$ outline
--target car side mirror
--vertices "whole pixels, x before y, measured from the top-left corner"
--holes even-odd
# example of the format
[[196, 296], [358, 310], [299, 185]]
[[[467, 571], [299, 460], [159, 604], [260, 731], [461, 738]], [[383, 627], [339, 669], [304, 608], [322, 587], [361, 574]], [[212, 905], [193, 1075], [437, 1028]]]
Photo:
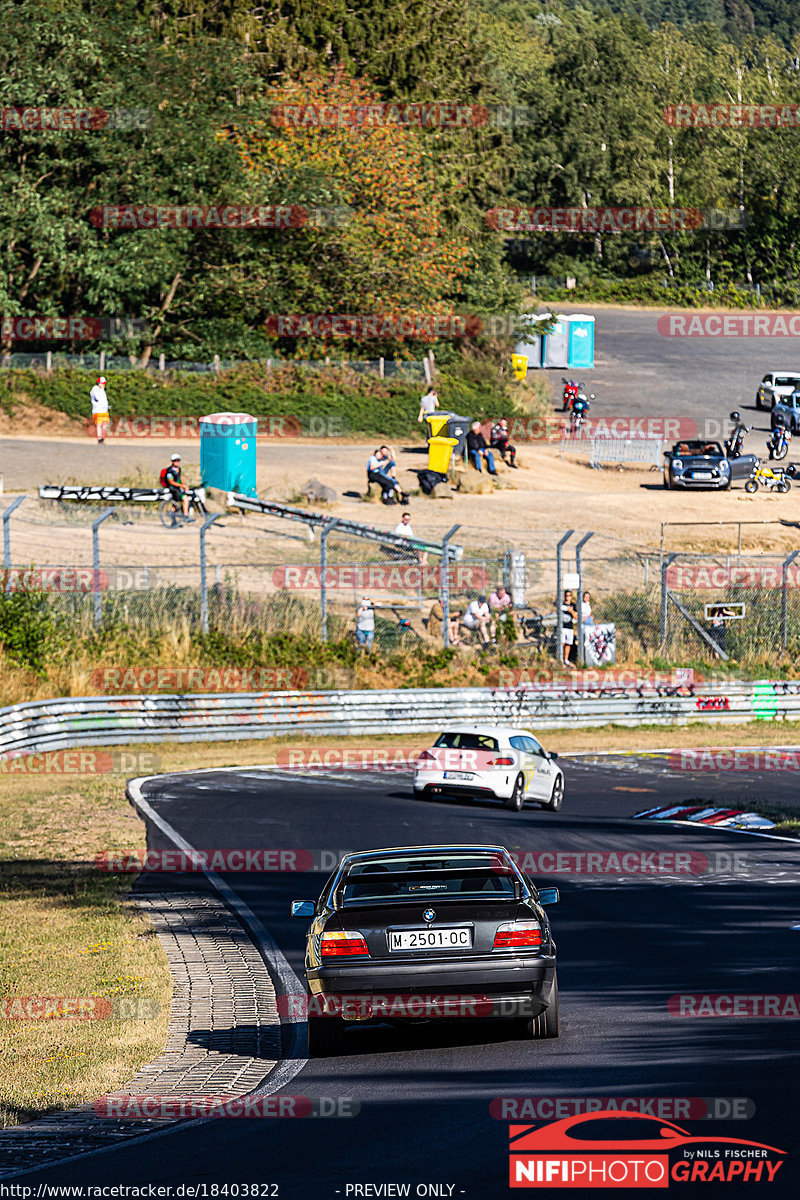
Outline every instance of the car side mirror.
[[559, 902], [559, 892], [557, 888], [547, 888], [539, 889], [538, 894], [539, 903], [544, 906], [552, 905]]
[[313, 918], [315, 915], [316, 906], [314, 901], [308, 900], [302, 900], [291, 902], [291, 916], [297, 918]]
[[552, 760], [557, 760], [559, 756], [557, 752], [551, 751], [546, 751], [547, 756]]

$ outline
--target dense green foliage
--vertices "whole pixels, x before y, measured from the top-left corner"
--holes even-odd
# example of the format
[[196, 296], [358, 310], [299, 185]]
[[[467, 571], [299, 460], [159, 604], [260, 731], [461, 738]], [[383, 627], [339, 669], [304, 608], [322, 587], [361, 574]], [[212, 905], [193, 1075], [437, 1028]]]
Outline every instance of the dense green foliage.
[[[800, 263], [800, 145], [796, 128], [674, 128], [663, 117], [669, 105], [726, 102], [790, 105], [800, 103], [800, 36], [789, 0], [499, 0], [403, 0], [395, 6], [278, 0], [267, 11], [248, 0], [46, 0], [17, 0], [0, 29], [0, 105], [78, 106], [145, 110], [152, 118], [142, 128], [4, 132], [0, 144], [0, 307], [4, 318], [25, 314], [139, 317], [150, 329], [123, 346], [132, 353], [191, 360], [267, 358], [276, 348], [265, 319], [275, 313], [403, 310], [519, 313], [523, 299], [517, 275], [575, 276], [583, 297], [604, 294], [630, 280], [629, 294], [657, 300], [666, 277], [670, 302], [692, 302], [691, 287], [704, 283], [760, 285], [770, 303], [796, 303]], [[492, 114], [486, 123], [459, 128], [396, 129], [381, 140], [330, 128], [306, 143], [290, 140], [268, 115], [277, 98], [302, 95], [305, 88], [316, 97], [362, 95], [376, 101], [453, 102], [480, 106]], [[671, 206], [744, 212], [745, 228], [621, 234], [499, 233], [484, 216], [494, 206]], [[92, 209], [114, 203], [339, 205], [349, 203], [352, 226], [275, 229], [101, 228], [91, 222]], [[386, 341], [339, 346], [351, 357], [419, 357], [424, 345]], [[299, 338], [280, 347], [297, 358], [318, 357], [320, 349]], [[503, 124], [497, 106], [511, 106], [526, 118]], [[5, 330], [2, 349], [25, 349]]]
[[4, 572], [0, 570], [0, 651], [14, 664], [28, 668], [39, 674], [43, 674], [56, 638], [60, 622], [47, 596], [40, 591], [21, 589], [6, 593]]

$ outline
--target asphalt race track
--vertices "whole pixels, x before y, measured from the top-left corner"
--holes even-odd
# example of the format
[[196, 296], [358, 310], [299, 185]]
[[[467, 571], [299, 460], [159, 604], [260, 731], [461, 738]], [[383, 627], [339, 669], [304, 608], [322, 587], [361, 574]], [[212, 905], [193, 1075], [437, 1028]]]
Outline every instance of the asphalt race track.
[[[800, 1191], [796, 1019], [672, 1016], [667, 999], [678, 993], [786, 994], [800, 992], [797, 963], [800, 946], [800, 894], [797, 844], [704, 828], [675, 827], [630, 820], [639, 809], [700, 796], [727, 804], [732, 794], [729, 774], [678, 777], [657, 758], [564, 761], [567, 789], [563, 812], [551, 815], [531, 806], [518, 815], [487, 803], [414, 800], [407, 776], [366, 774], [292, 777], [258, 769], [165, 776], [145, 783], [142, 793], [160, 817], [196, 848], [303, 848], [317, 852], [444, 842], [502, 843], [518, 853], [551, 854], [551, 874], [536, 877], [561, 888], [561, 903], [550, 911], [559, 951], [562, 1033], [554, 1042], [517, 1041], [505, 1026], [434, 1022], [412, 1029], [355, 1029], [343, 1057], [305, 1063], [302, 1036], [284, 1093], [312, 1097], [350, 1097], [361, 1105], [353, 1119], [212, 1119], [75, 1162], [45, 1168], [13, 1182], [179, 1185], [274, 1182], [281, 1200], [346, 1200], [348, 1184], [398, 1184], [447, 1186], [435, 1195], [482, 1198], [508, 1195], [508, 1124], [490, 1115], [490, 1101], [503, 1096], [580, 1099], [613, 1097], [749, 1099], [755, 1107], [748, 1120], [688, 1120], [668, 1109], [661, 1114], [697, 1134], [744, 1138], [778, 1147], [791, 1155], [772, 1184], [733, 1182], [700, 1194], [788, 1197]], [[288, 918], [291, 899], [316, 898], [327, 872], [229, 875], [225, 878], [272, 935], [292, 969], [301, 977], [304, 923]], [[583, 852], [691, 854], [692, 873], [586, 873], [574, 855]], [[737, 784], [740, 799], [772, 783], [764, 780]], [[149, 847], [172, 847], [160, 829], [148, 828]], [[671, 1183], [677, 1194], [697, 1193], [699, 1185]], [[565, 873], [576, 861], [583, 874]]]

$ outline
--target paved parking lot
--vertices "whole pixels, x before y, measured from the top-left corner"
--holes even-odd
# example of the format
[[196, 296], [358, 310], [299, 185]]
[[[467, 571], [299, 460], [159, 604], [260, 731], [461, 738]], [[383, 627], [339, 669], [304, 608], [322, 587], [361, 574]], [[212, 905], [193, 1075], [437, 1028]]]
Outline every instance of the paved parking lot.
[[[596, 317], [596, 368], [582, 376], [588, 387], [598, 395], [592, 415], [610, 414], [656, 417], [685, 416], [723, 420], [734, 407], [742, 410], [747, 422], [765, 430], [769, 429], [769, 417], [754, 408], [756, 387], [767, 370], [797, 367], [800, 372], [800, 339], [791, 337], [668, 337], [658, 331], [658, 318], [673, 310], [581, 306], [557, 305], [559, 311], [588, 313]], [[562, 377], [572, 373], [563, 369], [543, 372], [553, 383], [554, 393], [560, 396]]]

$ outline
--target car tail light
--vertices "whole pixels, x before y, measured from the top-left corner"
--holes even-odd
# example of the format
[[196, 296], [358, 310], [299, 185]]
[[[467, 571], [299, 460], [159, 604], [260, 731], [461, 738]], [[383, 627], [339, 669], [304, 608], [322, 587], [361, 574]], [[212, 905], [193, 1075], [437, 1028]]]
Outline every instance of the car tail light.
[[424, 750], [418, 757], [418, 762], [427, 761], [436, 761], [436, 756], [432, 754], [427, 750]]
[[540, 925], [536, 921], [505, 922], [497, 928], [494, 940], [493, 950], [507, 948], [540, 946], [542, 941]]
[[322, 957], [338, 957], [354, 955], [368, 955], [369, 951], [364, 937], [360, 932], [346, 931], [333, 931], [324, 933], [321, 938], [320, 950]]
[[487, 767], [506, 766], [514, 766], [514, 759], [509, 757], [501, 757], [490, 759], [486, 762]]

